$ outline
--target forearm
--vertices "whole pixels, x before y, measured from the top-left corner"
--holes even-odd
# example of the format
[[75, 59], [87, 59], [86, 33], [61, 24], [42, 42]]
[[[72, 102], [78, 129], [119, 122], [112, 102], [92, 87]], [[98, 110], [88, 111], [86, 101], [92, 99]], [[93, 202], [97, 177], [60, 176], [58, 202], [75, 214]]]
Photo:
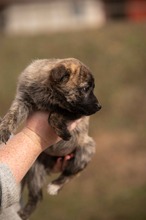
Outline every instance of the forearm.
[[[48, 147], [58, 142], [60, 139], [56, 134], [53, 129], [49, 126], [48, 121], [48, 113], [43, 112], [38, 112], [34, 113], [27, 119], [25, 127], [16, 135], [10, 139], [9, 140], [6, 145], [4, 144], [0, 146], [0, 163], [6, 164], [10, 169], [17, 183], [19, 183], [25, 175], [34, 162], [41, 152], [45, 150]], [[72, 129], [76, 126], [76, 122], [69, 124], [69, 128]]]
[[[25, 129], [26, 130], [23, 130], [8, 141], [6, 145], [4, 143], [0, 148], [0, 163], [4, 163], [5, 164], [9, 167], [11, 171], [14, 176], [17, 183], [21, 181], [21, 180], [33, 163], [38, 156], [41, 152], [42, 151], [42, 147], [37, 138], [37, 135], [36, 137], [31, 134], [32, 132]], [[24, 131], [28, 134], [26, 134], [22, 131]], [[30, 134], [30, 138], [29, 136]]]

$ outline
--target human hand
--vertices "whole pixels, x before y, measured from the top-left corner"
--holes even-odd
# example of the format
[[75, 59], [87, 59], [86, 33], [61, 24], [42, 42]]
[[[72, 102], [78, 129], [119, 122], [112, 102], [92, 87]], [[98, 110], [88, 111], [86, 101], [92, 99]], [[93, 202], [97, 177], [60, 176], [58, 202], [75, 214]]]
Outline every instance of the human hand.
[[58, 157], [56, 161], [55, 166], [53, 168], [52, 172], [55, 173], [62, 172], [65, 168], [67, 165], [68, 161], [74, 157], [74, 154], [72, 153], [70, 154], [69, 154], [63, 157]]
[[[50, 125], [49, 126], [48, 119], [49, 113], [45, 112], [37, 111], [39, 112], [34, 112], [30, 115], [26, 121], [26, 124], [24, 129], [25, 133], [30, 133], [30, 137], [33, 138], [33, 135], [35, 135], [37, 139], [41, 144], [42, 148], [42, 150], [46, 150], [45, 149], [61, 140], [61, 138], [57, 136], [57, 135]], [[79, 122], [82, 119], [78, 119], [80, 120], [73, 121], [68, 124], [68, 128], [69, 130], [73, 130]]]

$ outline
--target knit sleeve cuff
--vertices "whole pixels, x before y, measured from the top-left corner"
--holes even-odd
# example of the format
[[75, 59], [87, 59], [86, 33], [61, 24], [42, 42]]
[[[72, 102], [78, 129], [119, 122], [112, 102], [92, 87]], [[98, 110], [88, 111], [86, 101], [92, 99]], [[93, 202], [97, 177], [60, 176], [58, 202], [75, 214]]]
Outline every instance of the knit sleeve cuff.
[[18, 184], [17, 185], [14, 177], [9, 167], [5, 164], [0, 164], [0, 212], [4, 209], [18, 202], [19, 202], [20, 196], [20, 188]]

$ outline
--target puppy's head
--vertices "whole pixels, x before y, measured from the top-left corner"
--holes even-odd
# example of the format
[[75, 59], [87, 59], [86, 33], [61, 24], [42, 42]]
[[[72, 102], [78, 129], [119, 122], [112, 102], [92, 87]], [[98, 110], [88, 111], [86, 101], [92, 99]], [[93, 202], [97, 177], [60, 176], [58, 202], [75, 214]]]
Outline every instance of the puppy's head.
[[82, 63], [78, 60], [73, 58], [68, 58], [70, 59], [64, 59], [59, 62], [51, 69], [49, 79], [50, 85], [53, 91], [55, 98], [56, 102], [55, 100], [54, 106], [57, 102], [57, 104], [60, 108], [65, 109], [74, 114], [81, 116], [85, 116], [93, 114], [102, 108], [93, 92], [94, 88], [94, 79], [92, 74], [90, 70]]

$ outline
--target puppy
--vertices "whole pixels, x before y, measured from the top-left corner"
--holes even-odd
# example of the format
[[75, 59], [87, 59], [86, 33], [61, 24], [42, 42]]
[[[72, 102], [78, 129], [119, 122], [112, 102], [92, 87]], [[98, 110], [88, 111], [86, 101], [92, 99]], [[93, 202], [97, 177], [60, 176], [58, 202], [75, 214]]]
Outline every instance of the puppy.
[[[94, 88], [94, 79], [92, 74], [88, 67], [86, 66], [78, 60], [73, 58], [69, 58], [67, 59], [52, 59], [36, 60], [25, 69], [21, 74], [19, 78], [16, 96], [7, 114], [5, 115], [0, 124], [0, 140], [5, 143], [6, 143], [9, 138], [11, 133], [15, 131], [19, 124], [27, 118], [31, 112], [39, 110], [50, 112], [48, 120], [49, 123], [55, 131], [62, 139], [60, 142], [50, 147], [38, 157], [37, 161], [34, 164], [25, 177], [22, 183], [23, 187], [27, 183], [29, 194], [28, 202], [26, 205], [19, 213], [22, 219], [27, 219], [35, 208], [37, 203], [42, 198], [42, 189], [46, 175], [50, 173], [54, 166], [57, 157], [64, 156], [69, 153], [73, 153], [74, 157], [70, 160], [65, 168], [59, 177], [48, 185], [48, 192], [53, 195], [58, 193], [65, 183], [66, 183], [73, 177], [83, 170], [91, 159], [95, 151], [95, 144], [91, 137], [88, 136], [89, 116], [95, 113], [102, 108], [93, 92]], [[69, 121], [79, 119], [77, 118], [82, 118], [82, 119], [75, 129], [71, 133], [66, 126]]]

